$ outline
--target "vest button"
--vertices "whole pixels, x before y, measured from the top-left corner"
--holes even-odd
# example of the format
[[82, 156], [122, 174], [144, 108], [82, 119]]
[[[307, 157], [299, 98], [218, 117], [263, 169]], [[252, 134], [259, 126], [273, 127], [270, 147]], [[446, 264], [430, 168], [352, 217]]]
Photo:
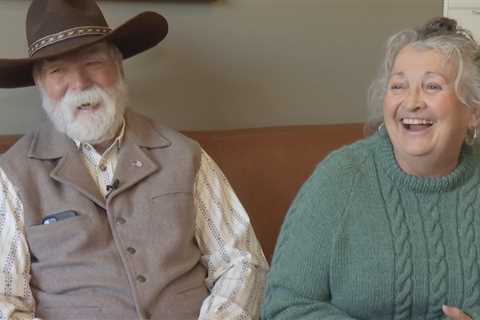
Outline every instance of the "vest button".
[[132, 247], [129, 247], [126, 249], [128, 253], [132, 255], [136, 253], [136, 249]]
[[144, 314], [144, 318], [147, 320], [151, 319], [152, 318], [152, 314], [148, 311], [145, 311]]
[[117, 218], [116, 219], [116, 223], [120, 225], [122, 225], [126, 223], [126, 220], [124, 218], [120, 217], [119, 217]]
[[146, 282], [146, 278], [142, 275], [137, 275], [136, 280], [141, 283], [145, 283]]

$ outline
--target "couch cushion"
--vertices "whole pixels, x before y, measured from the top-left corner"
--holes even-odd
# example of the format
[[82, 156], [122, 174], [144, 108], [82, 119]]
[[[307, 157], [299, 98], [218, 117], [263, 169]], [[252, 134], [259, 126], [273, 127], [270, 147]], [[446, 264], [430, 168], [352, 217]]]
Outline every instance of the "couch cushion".
[[312, 172], [318, 162], [324, 158], [327, 154], [343, 145], [351, 143], [363, 137], [363, 124], [340, 124], [334, 125], [297, 126], [203, 132], [187, 132], [188, 135], [200, 142], [203, 147], [218, 164], [224, 172], [250, 216], [253, 226], [267, 258], [270, 262], [278, 234], [284, 217], [299, 188]]

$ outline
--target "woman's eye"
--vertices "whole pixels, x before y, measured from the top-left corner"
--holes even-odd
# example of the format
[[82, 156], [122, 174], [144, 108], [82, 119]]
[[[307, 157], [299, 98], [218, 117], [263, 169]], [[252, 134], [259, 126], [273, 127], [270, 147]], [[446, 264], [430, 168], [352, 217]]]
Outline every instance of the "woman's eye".
[[401, 83], [393, 83], [390, 85], [390, 89], [393, 90], [397, 90], [404, 89], [405, 87], [405, 85]]
[[432, 91], [441, 90], [442, 88], [439, 84], [435, 83], [427, 83], [425, 86], [426, 89]]

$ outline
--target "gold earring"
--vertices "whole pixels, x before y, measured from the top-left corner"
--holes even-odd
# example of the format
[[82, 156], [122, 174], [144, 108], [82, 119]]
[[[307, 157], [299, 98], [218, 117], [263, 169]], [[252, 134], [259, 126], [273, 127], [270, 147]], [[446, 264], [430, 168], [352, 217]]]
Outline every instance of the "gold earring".
[[470, 128], [467, 130], [467, 134], [465, 138], [465, 143], [469, 145], [473, 145], [475, 142], [477, 138], [478, 133], [477, 128], [478, 127], [472, 127], [474, 128]]

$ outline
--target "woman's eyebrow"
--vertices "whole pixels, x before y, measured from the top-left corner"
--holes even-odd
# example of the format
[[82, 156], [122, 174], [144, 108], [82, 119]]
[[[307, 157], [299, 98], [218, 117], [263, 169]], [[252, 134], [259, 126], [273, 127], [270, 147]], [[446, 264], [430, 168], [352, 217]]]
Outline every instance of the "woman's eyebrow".
[[430, 77], [435, 76], [441, 77], [444, 81], [448, 82], [448, 77], [442, 73], [441, 73], [434, 71], [427, 71], [425, 74], [426, 77]]

